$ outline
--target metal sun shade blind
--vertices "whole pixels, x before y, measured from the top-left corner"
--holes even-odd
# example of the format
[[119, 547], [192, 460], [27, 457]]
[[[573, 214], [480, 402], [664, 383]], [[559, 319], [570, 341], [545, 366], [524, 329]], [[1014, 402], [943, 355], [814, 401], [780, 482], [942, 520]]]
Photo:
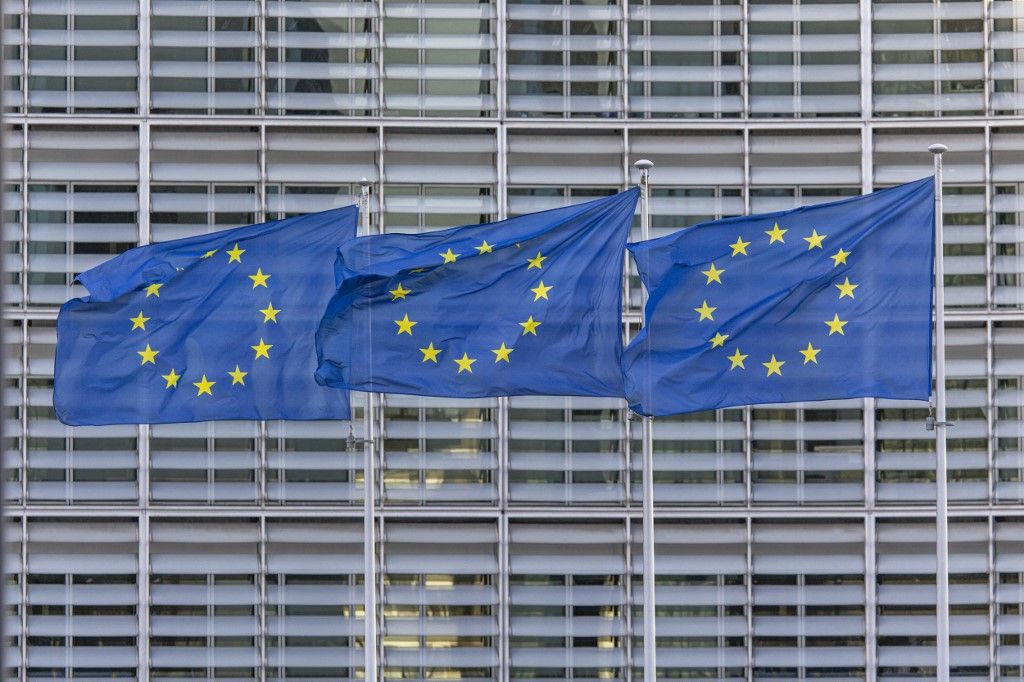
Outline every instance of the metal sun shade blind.
[[984, 92], [984, 24], [982, 3], [968, 2], [924, 3], [880, 2], [872, 2], [873, 64], [872, 70], [874, 113], [879, 116], [910, 115], [924, 116], [981, 114], [986, 108]]
[[637, 3], [629, 3], [629, 38], [630, 116], [647, 118], [678, 117], [738, 117], [744, 111], [741, 91], [743, 76], [742, 56], [743, 40], [741, 33], [743, 10], [739, 3], [728, 0], [710, 0], [702, 4], [676, 4], [645, 0]]
[[508, 107], [511, 115], [568, 117], [582, 115], [612, 117], [620, 115], [623, 109], [622, 88], [623, 73], [621, 57], [624, 46], [622, 32], [623, 13], [620, 5], [594, 0], [582, 4], [563, 0], [557, 4], [543, 5], [509, 3], [507, 7], [508, 61]]
[[499, 602], [497, 528], [493, 522], [388, 522], [382, 529], [383, 554], [382, 636], [383, 658], [381, 662], [383, 679], [427, 680], [441, 677], [483, 681], [497, 679]]
[[750, 115], [755, 117], [830, 116], [856, 116], [860, 108], [859, 63], [860, 59], [859, 4], [838, 2], [828, 4], [803, 3], [791, 4], [751, 3], [748, 22], [750, 71], [749, 96]]
[[364, 612], [362, 523], [355, 521], [331, 521], [306, 519], [298, 521], [276, 519], [267, 521], [266, 570], [266, 634], [267, 678], [276, 680], [329, 678], [338, 680], [361, 679], [363, 671]]
[[[653, 454], [655, 493], [655, 500], [662, 504], [729, 504], [742, 503], [746, 497], [746, 471], [744, 414], [742, 409], [729, 409], [658, 419], [654, 426]], [[642, 448], [639, 429], [633, 429], [631, 468], [632, 500], [642, 500], [641, 480], [642, 476]]]
[[622, 523], [520, 523], [510, 524], [510, 673], [512, 677], [549, 678], [589, 680], [622, 678], [626, 661], [627, 614], [626, 533]]
[[268, 114], [293, 114], [372, 115], [378, 112], [377, 90], [379, 81], [376, 59], [379, 48], [376, 27], [378, 20], [376, 3], [359, 0], [347, 2], [326, 2], [322, 0], [281, 1], [272, 0], [266, 3], [267, 48], [266, 57]]
[[261, 106], [258, 83], [260, 73], [258, 24], [261, 20], [259, 3], [245, 0], [222, 2], [180, 2], [176, 0], [154, 0], [151, 5], [152, 110], [161, 113], [199, 113], [240, 114], [253, 113]]
[[[747, 529], [744, 521], [663, 521], [655, 528], [656, 558], [655, 562], [657, 659], [659, 673], [668, 677], [728, 680], [745, 679], [747, 663]], [[641, 526], [635, 523], [632, 527], [632, 608], [634, 677], [643, 673], [636, 662], [642, 660], [643, 588], [642, 576], [643, 562]]]
[[28, 203], [26, 208], [28, 224], [28, 303], [57, 305], [74, 296], [84, 295], [84, 288], [71, 284], [74, 275], [107, 260], [113, 255], [136, 244], [138, 239], [138, 135], [131, 129], [93, 129], [86, 132], [75, 128], [40, 127], [31, 129], [28, 136]]
[[152, 520], [150, 527], [150, 679], [159, 682], [181, 677], [213, 677], [240, 680], [253, 678], [256, 667], [260, 665], [257, 638], [260, 620], [257, 611], [261, 602], [260, 525], [253, 520], [176, 520]]
[[1024, 344], [1024, 330], [1018, 325], [997, 327], [994, 331], [994, 339], [997, 346], [994, 359], [994, 402], [996, 410], [996, 419], [993, 437], [995, 441], [994, 466], [995, 481], [993, 486], [995, 499], [1016, 502], [1024, 500], [1024, 384], [1021, 379], [1024, 374], [1024, 364], [1020, 359]]
[[1019, 135], [1011, 135], [1008, 130], [996, 128], [992, 134], [992, 179], [995, 184], [992, 206], [993, 216], [992, 239], [995, 251], [994, 258], [995, 289], [993, 295], [994, 307], [1016, 307], [1024, 303], [1024, 290], [1019, 273], [1024, 268], [1021, 259], [1024, 249], [1024, 240], [1020, 234], [1024, 223], [1024, 185], [1021, 181], [1024, 176], [1024, 142]]
[[[877, 526], [877, 625], [878, 631], [877, 654], [880, 675], [897, 676], [910, 669], [934, 670], [936, 626], [935, 615], [935, 526], [925, 521], [881, 520]], [[950, 522], [950, 622], [952, 674], [976, 678], [986, 675], [989, 658], [987, 635], [989, 627], [989, 554], [988, 525], [983, 519]]]
[[384, 34], [384, 104], [387, 111], [396, 115], [429, 116], [476, 116], [494, 114], [497, 108], [495, 93], [497, 72], [495, 67], [497, 42], [494, 23], [497, 13], [495, 5], [469, 0], [441, 4], [420, 0], [416, 2], [384, 2], [383, 30]]
[[1003, 114], [1019, 114], [1024, 108], [1024, 70], [1021, 65], [1024, 61], [1024, 40], [1021, 36], [1020, 29], [1021, 19], [1024, 19], [1024, 7], [1019, 3], [1008, 0], [993, 0], [990, 11], [992, 33], [991, 36], [993, 89], [990, 106], [994, 113]]
[[800, 677], [826, 676], [833, 679], [856, 678], [864, 675], [864, 527], [862, 522], [799, 523], [756, 521], [752, 526], [753, 655], [754, 674], [758, 677], [783, 674]]
[[138, 108], [138, 55], [139, 35], [137, 30], [139, 6], [137, 0], [29, 0], [28, 5], [28, 110], [37, 113], [135, 113]]
[[23, 608], [27, 608], [27, 676], [61, 678], [134, 676], [137, 668], [137, 616], [138, 530], [134, 521], [108, 519], [80, 520], [32, 519], [27, 524], [27, 564], [25, 568], [27, 600]]
[[385, 502], [395, 504], [428, 504], [438, 502], [489, 504], [496, 502], [498, 495], [498, 463], [495, 448], [497, 399], [487, 399], [458, 401], [391, 394], [386, 400], [385, 417], [387, 421], [383, 466], [386, 473], [383, 481]]
[[512, 501], [522, 503], [564, 504], [593, 503], [621, 503], [625, 501], [626, 466], [623, 446], [625, 433], [623, 401], [607, 398], [522, 396], [510, 398], [509, 451], [509, 494]]
[[993, 578], [995, 582], [993, 594], [994, 598], [993, 608], [997, 609], [994, 621], [995, 640], [994, 644], [995, 663], [1001, 676], [1012, 677], [1024, 674], [1024, 606], [1024, 524], [1015, 519], [997, 519], [994, 525], [994, 555]]
[[68, 427], [58, 422], [52, 407], [52, 379], [56, 335], [53, 321], [35, 321], [25, 324], [24, 334], [28, 364], [19, 381], [27, 381], [27, 402], [23, 408], [30, 414], [27, 431], [22, 436], [27, 466], [24, 472], [27, 499], [36, 502], [122, 502], [138, 499], [137, 468], [138, 429], [131, 425], [100, 427]]

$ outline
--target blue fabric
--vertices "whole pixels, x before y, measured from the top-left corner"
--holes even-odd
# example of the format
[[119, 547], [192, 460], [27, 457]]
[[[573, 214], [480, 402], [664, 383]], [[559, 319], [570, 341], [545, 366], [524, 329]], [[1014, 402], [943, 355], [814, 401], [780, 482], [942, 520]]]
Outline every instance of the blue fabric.
[[622, 397], [622, 379], [618, 363], [621, 350], [621, 297], [624, 248], [639, 195], [635, 189], [606, 198], [493, 223], [422, 234], [393, 234], [357, 239], [339, 247], [338, 274], [340, 285], [327, 310], [317, 334], [318, 381], [327, 385], [358, 390], [456, 397], [472, 397], [531, 394]]
[[[698, 225], [657, 239], [628, 245], [650, 297], [646, 307], [646, 326], [623, 353], [626, 394], [632, 408], [645, 415], [665, 415], [740, 405], [833, 399], [868, 396], [925, 400], [931, 392], [931, 323], [934, 244], [933, 178], [926, 179], [844, 200], [780, 212], [721, 220]], [[777, 223], [782, 240], [771, 239]]]
[[355, 236], [358, 210], [353, 206], [132, 249], [80, 275], [78, 280], [90, 290], [90, 295], [64, 303], [58, 316], [54, 403], [58, 419], [69, 425], [183, 422], [235, 419], [349, 419], [348, 394], [318, 386], [312, 377], [316, 367], [314, 334], [324, 307], [335, 289], [334, 256], [337, 246]]

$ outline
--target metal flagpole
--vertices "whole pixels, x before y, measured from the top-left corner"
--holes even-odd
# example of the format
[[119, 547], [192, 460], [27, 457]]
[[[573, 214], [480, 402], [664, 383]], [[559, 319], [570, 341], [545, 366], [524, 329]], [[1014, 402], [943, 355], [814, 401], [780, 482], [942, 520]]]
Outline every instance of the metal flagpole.
[[[374, 394], [367, 391], [364, 395], [363, 427], [364, 471], [364, 620], [365, 631], [364, 652], [364, 678], [366, 682], [375, 682], [377, 668], [376, 567], [375, 518], [374, 508], [375, 488], [374, 447], [375, 441], [374, 416]], [[370, 235], [370, 181], [364, 178], [360, 181], [361, 187], [360, 207], [361, 215], [361, 235]]]
[[936, 584], [937, 588], [936, 603], [937, 632], [936, 643], [937, 682], [948, 682], [950, 673], [950, 645], [949, 574], [947, 488], [946, 432], [949, 425], [946, 418], [945, 354], [943, 242], [942, 185], [942, 154], [949, 149], [943, 144], [934, 144], [928, 147], [934, 158], [935, 206], [935, 263], [934, 267], [935, 343], [935, 410], [934, 426], [936, 433]]
[[[642, 446], [643, 468], [642, 472], [643, 546], [643, 610], [644, 682], [656, 682], [655, 585], [654, 493], [653, 456], [653, 423], [651, 417], [644, 417], [642, 423]], [[641, 204], [641, 240], [650, 239], [649, 192], [649, 173], [654, 164], [645, 158], [633, 163], [640, 172]], [[646, 305], [647, 291], [641, 287], [641, 307]]]

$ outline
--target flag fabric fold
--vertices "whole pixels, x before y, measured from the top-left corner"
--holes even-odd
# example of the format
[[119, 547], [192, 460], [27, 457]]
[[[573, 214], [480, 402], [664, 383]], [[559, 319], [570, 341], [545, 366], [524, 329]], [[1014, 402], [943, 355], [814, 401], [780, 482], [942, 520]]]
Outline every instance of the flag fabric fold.
[[348, 389], [452, 397], [474, 397], [531, 394], [622, 397], [622, 379], [618, 363], [621, 348], [621, 302], [623, 254], [640, 190], [634, 189], [605, 198], [492, 223], [421, 234], [392, 234], [359, 238], [339, 247], [337, 264], [338, 290], [330, 302], [317, 333], [318, 381], [325, 385]]
[[131, 249], [77, 277], [90, 294], [63, 304], [57, 320], [57, 342], [53, 402], [59, 420], [70, 425], [281, 419], [349, 419], [348, 394], [319, 386], [312, 377], [316, 368], [314, 333], [326, 303], [335, 290], [334, 255], [338, 246], [355, 236], [358, 214], [356, 206], [347, 207]]
[[868, 396], [926, 400], [931, 392], [932, 306], [934, 243], [934, 181], [928, 178], [861, 196], [787, 211], [713, 221], [629, 246], [649, 294], [644, 327], [621, 356], [627, 400], [641, 414], [658, 416], [741, 405], [821, 400]]

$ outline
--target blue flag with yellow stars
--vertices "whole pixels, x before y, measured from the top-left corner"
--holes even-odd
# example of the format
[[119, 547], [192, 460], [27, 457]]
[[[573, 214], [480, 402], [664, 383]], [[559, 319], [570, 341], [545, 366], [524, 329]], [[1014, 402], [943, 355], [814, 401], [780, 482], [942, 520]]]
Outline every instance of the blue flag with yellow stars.
[[420, 234], [391, 234], [357, 239], [338, 248], [338, 290], [328, 306], [317, 335], [319, 383], [358, 390], [455, 397], [473, 397], [534, 394], [622, 397], [622, 379], [618, 363], [621, 350], [621, 298], [624, 249], [639, 194], [635, 188], [606, 198], [493, 223]]
[[720, 220], [691, 227], [657, 239], [628, 245], [649, 294], [645, 327], [622, 354], [627, 400], [638, 413], [657, 416], [742, 405], [874, 396], [901, 399], [927, 399], [931, 389], [931, 324], [934, 241], [933, 179], [926, 179], [839, 201], [780, 212]]
[[355, 205], [337, 209], [132, 249], [78, 276], [90, 295], [64, 303], [58, 315], [54, 405], [59, 420], [70, 425], [281, 419], [348, 419], [351, 415], [346, 393], [319, 387], [312, 376], [316, 368], [314, 334], [323, 309], [335, 289], [334, 256], [338, 245], [355, 236], [358, 213]]

